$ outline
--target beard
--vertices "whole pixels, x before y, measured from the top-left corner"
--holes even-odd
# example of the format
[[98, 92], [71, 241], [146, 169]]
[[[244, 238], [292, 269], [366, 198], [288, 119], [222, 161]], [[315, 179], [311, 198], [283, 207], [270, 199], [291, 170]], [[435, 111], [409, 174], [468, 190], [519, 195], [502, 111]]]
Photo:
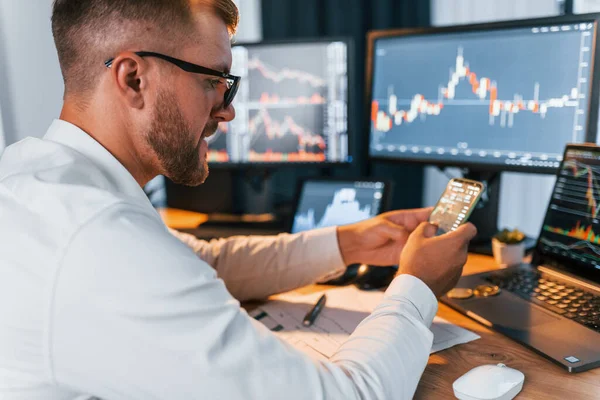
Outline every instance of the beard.
[[218, 125], [217, 121], [212, 121], [207, 124], [199, 141], [196, 141], [193, 129], [187, 124], [177, 105], [177, 99], [175, 95], [162, 89], [158, 94], [156, 107], [150, 129], [146, 137], [147, 142], [153, 150], [157, 157], [163, 174], [177, 184], [189, 186], [197, 186], [205, 182], [209, 174], [207, 159], [200, 159], [200, 146], [205, 137], [209, 136], [217, 130]]

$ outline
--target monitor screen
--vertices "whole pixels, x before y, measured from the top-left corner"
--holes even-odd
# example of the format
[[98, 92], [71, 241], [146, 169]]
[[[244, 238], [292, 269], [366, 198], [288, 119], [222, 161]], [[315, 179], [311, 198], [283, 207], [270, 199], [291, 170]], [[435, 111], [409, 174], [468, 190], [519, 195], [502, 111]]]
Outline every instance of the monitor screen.
[[233, 104], [236, 110], [236, 118], [228, 123], [222, 123], [216, 134], [209, 138], [209, 162], [213, 165], [221, 163], [345, 163], [351, 161], [348, 149], [348, 101], [347, 97], [348, 81], [348, 44], [342, 41], [322, 41], [269, 44], [238, 45], [232, 48], [233, 60], [231, 73], [242, 77], [239, 90]]
[[372, 181], [309, 181], [305, 181], [300, 191], [297, 208], [295, 214], [291, 232], [296, 233], [313, 229], [350, 224], [370, 218], [379, 214], [385, 205], [387, 187], [384, 182]]
[[540, 235], [538, 242], [539, 251], [567, 260], [569, 264], [590, 270], [595, 270], [600, 278], [600, 147], [571, 147], [566, 150], [563, 162], [559, 170], [557, 179]]
[[440, 28], [413, 34], [377, 32], [370, 35], [371, 55], [371, 102], [369, 154], [373, 157], [446, 165], [483, 165], [489, 168], [527, 170], [534, 168], [552, 172], [558, 169], [565, 143], [581, 143], [586, 141], [589, 104], [592, 80], [596, 24], [589, 15], [585, 21], [541, 25], [526, 21], [509, 27], [499, 25], [470, 27]]

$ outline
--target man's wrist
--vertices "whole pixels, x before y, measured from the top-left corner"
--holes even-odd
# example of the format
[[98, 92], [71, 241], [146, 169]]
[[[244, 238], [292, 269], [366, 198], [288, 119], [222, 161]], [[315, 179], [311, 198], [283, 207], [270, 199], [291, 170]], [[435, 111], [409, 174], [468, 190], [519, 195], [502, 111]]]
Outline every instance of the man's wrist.
[[345, 226], [337, 226], [337, 236], [340, 253], [344, 262], [346, 266], [360, 262], [358, 256], [360, 249], [360, 245], [356, 239], [357, 235], [355, 235], [350, 224]]
[[407, 299], [416, 309], [426, 326], [430, 326], [437, 311], [437, 300], [435, 295], [429, 286], [419, 278], [411, 274], [403, 273], [397, 276], [388, 287], [385, 293], [385, 297], [395, 299]]

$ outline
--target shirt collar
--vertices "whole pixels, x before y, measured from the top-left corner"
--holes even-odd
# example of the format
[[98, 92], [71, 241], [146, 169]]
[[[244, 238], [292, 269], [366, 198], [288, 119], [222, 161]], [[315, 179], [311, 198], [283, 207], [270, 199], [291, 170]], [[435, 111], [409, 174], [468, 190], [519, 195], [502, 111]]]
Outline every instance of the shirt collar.
[[49, 140], [64, 145], [73, 149], [82, 154], [111, 177], [115, 183], [117, 191], [123, 193], [147, 204], [150, 205], [149, 201], [145, 193], [131, 174], [111, 153], [98, 142], [80, 128], [68, 122], [56, 119], [52, 123], [44, 137], [45, 140]]

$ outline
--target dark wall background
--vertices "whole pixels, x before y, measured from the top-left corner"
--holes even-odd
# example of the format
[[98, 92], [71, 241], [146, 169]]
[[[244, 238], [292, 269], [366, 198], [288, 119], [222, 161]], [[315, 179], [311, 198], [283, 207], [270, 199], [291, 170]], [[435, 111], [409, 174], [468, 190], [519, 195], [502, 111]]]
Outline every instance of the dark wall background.
[[[186, 188], [167, 182], [167, 206], [205, 212], [248, 212], [252, 213], [269, 211], [264, 206], [272, 201], [277, 210], [285, 214], [292, 206], [298, 179], [313, 176], [328, 176], [353, 178], [368, 176], [392, 180], [395, 184], [392, 196], [392, 209], [420, 207], [422, 203], [423, 181], [423, 167], [414, 165], [369, 162], [367, 156], [367, 141], [368, 131], [365, 125], [369, 112], [365, 105], [366, 34], [369, 30], [430, 26], [430, 2], [425, 0], [262, 0], [263, 40], [278, 40], [310, 38], [339, 37], [352, 37], [354, 48], [351, 69], [354, 78], [349, 87], [350, 107], [349, 111], [350, 149], [354, 158], [352, 165], [325, 168], [284, 166], [272, 170], [262, 171], [249, 167], [242, 170], [225, 170], [213, 168], [206, 183], [196, 188]], [[270, 178], [270, 195], [261, 194], [265, 177]]]
[[394, 208], [421, 207], [423, 186], [423, 170], [421, 166], [381, 163], [369, 163], [367, 158], [366, 139], [368, 132], [365, 124], [368, 112], [365, 106], [365, 79], [366, 35], [369, 30], [426, 26], [430, 25], [430, 1], [415, 0], [262, 0], [263, 40], [278, 40], [338, 36], [352, 37], [354, 44], [354, 55], [353, 64], [354, 80], [349, 87], [351, 105], [349, 126], [351, 130], [351, 148], [355, 162], [349, 167], [335, 167], [324, 171], [318, 168], [284, 169], [273, 174], [272, 178], [276, 188], [275, 201], [280, 204], [292, 199], [297, 178], [308, 176], [328, 174], [341, 177], [372, 176], [390, 179], [396, 181], [392, 204]]

